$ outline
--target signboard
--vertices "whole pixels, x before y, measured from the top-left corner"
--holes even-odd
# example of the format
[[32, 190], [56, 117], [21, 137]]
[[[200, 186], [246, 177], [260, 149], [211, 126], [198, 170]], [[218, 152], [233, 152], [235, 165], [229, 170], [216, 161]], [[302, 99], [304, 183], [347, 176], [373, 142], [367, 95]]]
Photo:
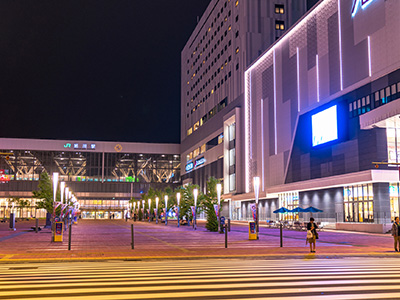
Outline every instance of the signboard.
[[352, 17], [354, 17], [355, 16], [357, 12], [359, 7], [362, 7], [360, 8], [365, 9], [368, 5], [374, 1], [375, 0], [353, 0], [352, 13]]
[[56, 222], [55, 225], [54, 238], [54, 242], [62, 242], [63, 240], [63, 223], [61, 222]]
[[76, 143], [67, 143], [62, 146], [67, 149], [82, 150], [95, 150], [96, 148], [96, 144], [92, 143], [91, 144], [85, 143], [78, 143], [74, 142]]
[[185, 168], [186, 172], [188, 172], [201, 166], [201, 165], [205, 164], [206, 160], [204, 157], [202, 157], [198, 159], [193, 162], [191, 161], [187, 163]]

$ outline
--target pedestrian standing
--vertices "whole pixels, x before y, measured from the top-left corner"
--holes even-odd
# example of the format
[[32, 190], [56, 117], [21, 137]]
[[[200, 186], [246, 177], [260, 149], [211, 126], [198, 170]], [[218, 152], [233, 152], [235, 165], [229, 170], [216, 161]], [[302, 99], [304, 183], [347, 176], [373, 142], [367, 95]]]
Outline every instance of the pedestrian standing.
[[307, 225], [307, 240], [310, 245], [310, 251], [311, 253], [315, 253], [316, 239], [318, 239], [318, 234], [316, 230], [318, 228], [317, 224], [314, 223], [314, 217], [313, 219], [311, 216], [310, 221]]
[[399, 252], [400, 248], [400, 232], [399, 217], [395, 217], [392, 227], [392, 235], [394, 238], [394, 248], [396, 252]]

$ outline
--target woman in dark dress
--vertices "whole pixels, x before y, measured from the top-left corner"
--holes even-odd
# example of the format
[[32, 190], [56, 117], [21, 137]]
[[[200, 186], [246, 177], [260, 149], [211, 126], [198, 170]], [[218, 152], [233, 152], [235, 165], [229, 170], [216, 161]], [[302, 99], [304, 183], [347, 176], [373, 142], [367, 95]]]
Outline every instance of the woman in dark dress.
[[309, 242], [310, 246], [310, 252], [315, 253], [315, 250], [316, 240], [318, 237], [318, 235], [316, 229], [318, 228], [317, 224], [314, 223], [314, 218], [312, 218], [311, 216], [310, 221], [307, 225], [307, 234], [310, 230], [312, 234], [312, 237], [307, 237], [307, 241]]

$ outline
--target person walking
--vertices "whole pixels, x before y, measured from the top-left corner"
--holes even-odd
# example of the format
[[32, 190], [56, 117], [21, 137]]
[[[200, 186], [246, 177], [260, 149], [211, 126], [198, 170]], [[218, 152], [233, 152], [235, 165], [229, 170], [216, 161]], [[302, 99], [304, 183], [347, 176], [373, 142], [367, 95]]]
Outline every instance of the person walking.
[[400, 232], [399, 217], [395, 217], [392, 227], [392, 235], [394, 238], [394, 248], [396, 252], [399, 252], [400, 248]]
[[313, 219], [311, 216], [310, 221], [307, 225], [307, 240], [310, 245], [310, 251], [311, 253], [315, 253], [316, 239], [318, 239], [318, 234], [316, 230], [318, 228], [317, 224], [314, 223], [314, 217]]

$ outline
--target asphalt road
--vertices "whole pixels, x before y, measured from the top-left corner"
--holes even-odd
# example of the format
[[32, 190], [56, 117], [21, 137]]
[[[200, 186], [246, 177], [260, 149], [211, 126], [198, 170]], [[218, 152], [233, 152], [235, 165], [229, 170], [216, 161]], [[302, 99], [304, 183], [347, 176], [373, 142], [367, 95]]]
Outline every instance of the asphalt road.
[[400, 299], [400, 260], [395, 258], [351, 258], [353, 259], [267, 260], [206, 260], [152, 261], [148, 262], [126, 261], [63, 263], [50, 263], [6, 264], [0, 265], [0, 299], [169, 299], [298, 299]]

